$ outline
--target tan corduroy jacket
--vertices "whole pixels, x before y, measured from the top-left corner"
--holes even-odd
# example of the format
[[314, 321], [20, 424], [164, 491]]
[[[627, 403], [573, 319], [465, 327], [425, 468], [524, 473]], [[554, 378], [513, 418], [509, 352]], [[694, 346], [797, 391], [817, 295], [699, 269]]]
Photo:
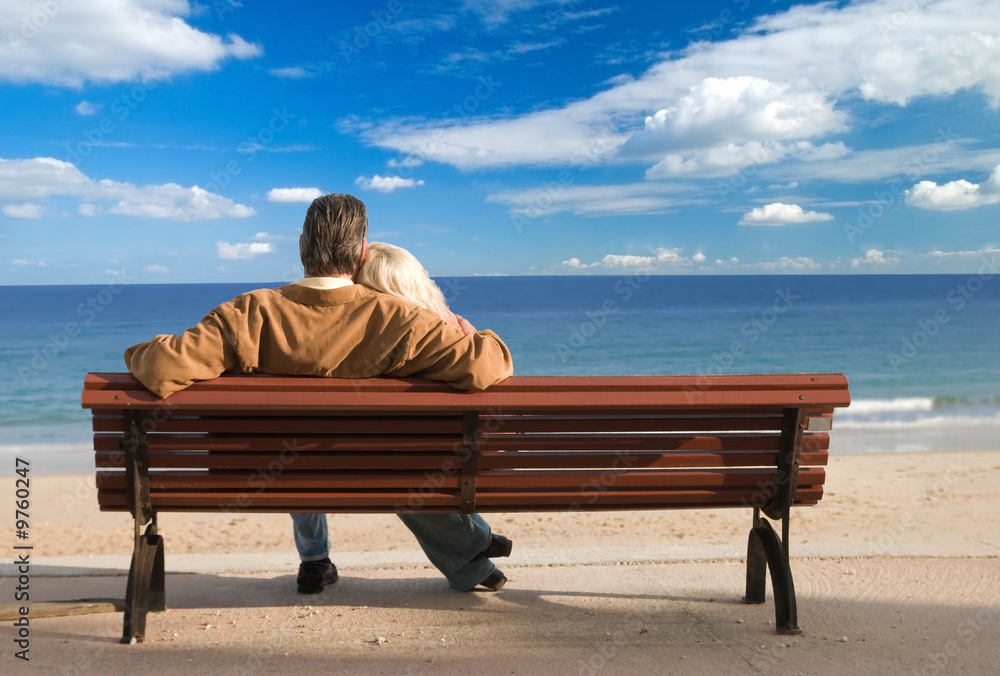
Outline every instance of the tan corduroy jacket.
[[161, 399], [198, 381], [214, 378], [224, 373], [299, 375], [352, 378], [379, 376], [418, 376], [446, 382], [461, 390], [481, 390], [512, 375], [511, 353], [497, 335], [488, 330], [466, 335], [449, 326], [434, 313], [395, 297], [357, 285], [333, 289], [318, 289], [292, 284], [273, 289], [261, 289], [246, 293], [215, 308], [194, 327], [179, 335], [157, 335], [151, 341], [129, 347], [124, 356], [129, 371]]

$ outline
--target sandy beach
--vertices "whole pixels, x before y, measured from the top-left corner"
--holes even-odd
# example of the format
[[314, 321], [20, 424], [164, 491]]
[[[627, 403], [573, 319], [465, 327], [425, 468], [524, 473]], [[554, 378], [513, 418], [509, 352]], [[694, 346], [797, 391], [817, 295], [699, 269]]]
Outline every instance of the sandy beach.
[[[32, 549], [30, 663], [15, 658], [15, 631], [6, 616], [0, 630], [0, 661], [6, 673], [132, 673], [153, 665], [167, 673], [407, 673], [757, 673], [780, 674], [897, 673], [994, 673], [1000, 664], [995, 648], [1000, 637], [1000, 452], [831, 456], [826, 494], [818, 506], [793, 511], [791, 547], [803, 636], [785, 637], [774, 634], [772, 605], [742, 605], [743, 553], [750, 516], [743, 510], [664, 512], [495, 514], [488, 517], [494, 529], [515, 539], [514, 554], [501, 564], [510, 581], [501, 593], [454, 593], [426, 562], [408, 531], [391, 515], [331, 516], [331, 537], [342, 580], [317, 597], [294, 593], [295, 552], [287, 515], [160, 514], [167, 554], [167, 612], [149, 615], [146, 644], [119, 647], [120, 611], [64, 617], [49, 602], [122, 598], [133, 536], [130, 515], [97, 511], [93, 475], [32, 476]], [[0, 577], [0, 607], [13, 607], [17, 577]], [[0, 484], [2, 504], [14, 502], [13, 476]]]

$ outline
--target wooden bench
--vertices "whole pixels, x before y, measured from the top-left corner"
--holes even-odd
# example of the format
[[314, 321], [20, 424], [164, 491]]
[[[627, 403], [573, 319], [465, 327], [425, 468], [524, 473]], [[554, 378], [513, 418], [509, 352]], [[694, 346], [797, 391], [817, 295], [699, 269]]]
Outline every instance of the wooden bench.
[[[134, 516], [135, 545], [126, 593], [123, 642], [143, 641], [146, 612], [165, 610], [163, 541], [156, 528], [157, 511], [212, 512], [484, 512], [573, 511], [704, 508], [744, 508], [753, 511], [748, 547], [745, 601], [764, 603], [767, 569], [771, 576], [778, 632], [798, 633], [795, 596], [788, 555], [790, 506], [814, 505], [822, 498], [833, 408], [850, 404], [847, 380], [842, 374], [583, 377], [513, 377], [483, 392], [461, 393], [443, 384], [419, 379], [348, 380], [262, 376], [227, 376], [202, 382], [160, 401], [127, 373], [88, 373], [81, 404], [93, 412], [99, 505], [102, 511], [128, 511]], [[781, 521], [781, 539], [764, 516]]]

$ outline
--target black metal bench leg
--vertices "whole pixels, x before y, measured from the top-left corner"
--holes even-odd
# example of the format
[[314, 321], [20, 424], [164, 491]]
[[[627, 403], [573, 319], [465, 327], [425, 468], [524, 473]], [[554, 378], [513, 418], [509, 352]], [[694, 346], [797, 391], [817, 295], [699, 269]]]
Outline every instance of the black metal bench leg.
[[776, 629], [779, 634], [800, 634], [801, 631], [797, 624], [797, 612], [794, 585], [786, 551], [767, 519], [757, 518], [749, 536], [745, 603], [763, 603], [765, 599], [766, 570], [770, 567], [775, 606]]
[[746, 587], [744, 602], [748, 604], [761, 604], [765, 602], [767, 567], [767, 560], [763, 545], [758, 534], [752, 528], [748, 538], [747, 556]]
[[144, 534], [137, 538], [130, 568], [125, 601], [122, 644], [139, 643], [144, 641], [146, 615], [149, 611], [165, 611], [164, 566], [164, 558], [162, 537], [156, 533], [155, 523], [151, 523]]

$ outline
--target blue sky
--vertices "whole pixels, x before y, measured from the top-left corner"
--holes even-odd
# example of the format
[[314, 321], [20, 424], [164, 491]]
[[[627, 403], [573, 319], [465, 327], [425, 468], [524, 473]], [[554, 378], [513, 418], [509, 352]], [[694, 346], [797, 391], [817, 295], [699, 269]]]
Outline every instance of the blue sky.
[[368, 204], [371, 236], [412, 250], [433, 275], [514, 274], [681, 274], [974, 272], [1000, 257], [1000, 4], [993, 0], [884, 0], [815, 3], [721, 0], [691, 3], [513, 0], [255, 3], [232, 0], [0, 0], [0, 284], [105, 283], [113, 273], [135, 282], [274, 282], [298, 278], [297, 238], [308, 201], [325, 192], [351, 192]]

